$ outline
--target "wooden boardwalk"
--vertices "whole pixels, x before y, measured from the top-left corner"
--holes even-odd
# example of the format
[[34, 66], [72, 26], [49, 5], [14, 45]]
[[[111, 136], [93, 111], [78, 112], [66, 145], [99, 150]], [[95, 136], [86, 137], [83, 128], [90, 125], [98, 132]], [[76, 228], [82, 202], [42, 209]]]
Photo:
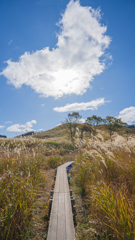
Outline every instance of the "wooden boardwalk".
[[57, 173], [56, 178], [52, 205], [50, 217], [49, 228], [48, 233], [47, 240], [75, 240], [75, 231], [74, 227], [72, 211], [71, 204], [69, 187], [68, 183], [66, 167], [67, 167], [73, 163], [74, 162], [67, 162], [57, 168]]

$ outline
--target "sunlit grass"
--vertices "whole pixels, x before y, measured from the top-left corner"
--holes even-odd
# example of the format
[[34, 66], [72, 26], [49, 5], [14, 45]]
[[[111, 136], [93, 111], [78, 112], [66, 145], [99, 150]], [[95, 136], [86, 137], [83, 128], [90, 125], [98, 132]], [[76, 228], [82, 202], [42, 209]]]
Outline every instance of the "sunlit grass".
[[40, 166], [40, 162], [33, 158], [19, 159], [18, 160], [10, 159], [8, 162], [6, 158], [2, 160], [1, 165], [2, 167], [2, 162], [5, 167], [3, 167], [3, 173], [0, 180], [0, 206], [1, 210], [0, 215], [1, 222], [0, 223], [0, 230], [1, 239], [16, 239], [22, 236], [26, 226], [31, 217], [32, 209], [33, 205], [38, 193], [38, 185], [41, 183], [45, 185], [46, 175], [41, 172]]
[[[35, 203], [37, 199], [41, 194], [46, 183], [48, 181], [46, 171], [48, 169], [55, 168], [66, 161], [67, 158], [65, 154], [66, 154], [67, 147], [71, 148], [71, 146], [60, 143], [51, 142], [47, 143], [43, 141], [30, 138], [28, 139], [15, 139], [0, 141], [0, 239], [3, 240], [24, 239], [28, 234], [24, 232], [30, 228], [28, 227], [32, 217], [32, 213]], [[45, 210], [45, 215], [48, 214], [48, 209]], [[45, 202], [44, 205], [49, 207], [49, 204]]]
[[95, 186], [92, 187], [91, 192], [92, 205], [91, 210], [91, 217], [94, 217], [93, 216], [98, 220], [98, 224], [97, 231], [102, 228], [102, 232], [104, 231], [109, 237], [109, 235], [116, 239], [120, 240], [128, 239], [126, 240], [134, 239], [135, 227], [134, 205], [133, 200], [131, 200], [126, 187], [124, 184], [121, 187], [108, 185], [105, 182], [104, 184]]
[[123, 141], [125, 145], [121, 146], [119, 142], [118, 146], [108, 141], [106, 145], [104, 141], [101, 142], [97, 137], [95, 141], [85, 142], [85, 148], [83, 147], [84, 143], [77, 138], [77, 144], [79, 151], [77, 158], [76, 156], [75, 164], [72, 171], [73, 177], [72, 183], [75, 181], [75, 188], [76, 194], [80, 194], [82, 205], [81, 203], [82, 214], [78, 203], [78, 214], [77, 218], [78, 224], [76, 229], [77, 233], [77, 239], [90, 239], [113, 240], [111, 239], [120, 240], [134, 240], [135, 238], [135, 153], [134, 148], [128, 143], [127, 145], [123, 137]]

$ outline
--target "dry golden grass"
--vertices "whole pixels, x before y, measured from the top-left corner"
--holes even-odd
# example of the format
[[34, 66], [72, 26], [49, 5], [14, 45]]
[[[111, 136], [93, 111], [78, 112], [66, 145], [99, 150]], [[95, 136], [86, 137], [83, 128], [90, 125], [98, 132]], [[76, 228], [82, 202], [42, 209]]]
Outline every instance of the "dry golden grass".
[[110, 240], [114, 239], [119, 240], [125, 239], [130, 240], [135, 240], [135, 136], [131, 133], [127, 136], [124, 129], [121, 134], [115, 133], [112, 138], [113, 140], [111, 143], [109, 134], [104, 126], [99, 126], [96, 135], [90, 138], [89, 133], [84, 133], [84, 140], [80, 141], [80, 133], [78, 128], [75, 141], [75, 147], [71, 143], [68, 131], [65, 127], [58, 126], [58, 127], [48, 131], [46, 135], [33, 137], [10, 139], [1, 139], [0, 142], [0, 233], [0, 239], [4, 240], [29, 239], [45, 239], [47, 232], [49, 187], [51, 187], [54, 168], [68, 160], [75, 160], [75, 164], [72, 172], [73, 176], [72, 181], [72, 186], [76, 200], [77, 220], [76, 235], [77, 239], [95, 239]]
[[80, 196], [82, 200], [81, 209], [80, 208], [80, 200], [77, 204], [77, 222], [76, 233], [77, 239], [104, 239], [110, 240], [114, 239], [119, 240], [125, 239], [130, 240], [135, 240], [135, 137], [131, 135], [128, 139], [125, 135], [122, 136], [117, 133], [113, 134], [113, 141], [111, 142], [104, 129], [98, 130], [98, 132], [95, 137], [89, 140], [85, 137], [83, 141], [76, 137], [76, 144], [80, 153], [76, 157], [75, 165], [73, 169], [73, 178], [72, 182], [76, 183], [72, 185], [76, 194], [76, 198]]
[[[47, 141], [35, 139], [28, 137], [30, 138], [24, 139], [26, 138], [0, 140], [0, 240], [31, 239], [40, 239], [45, 238], [48, 219], [47, 220], [49, 203], [48, 200], [49, 196], [49, 192], [53, 181], [52, 174], [48, 174], [49, 170], [55, 168], [59, 165], [63, 163], [67, 160], [66, 154], [73, 150], [71, 144], [58, 142], [54, 141]], [[37, 231], [34, 230], [33, 222], [35, 222], [34, 217], [34, 212], [38, 213], [37, 217], [36, 226]], [[42, 210], [42, 212], [38, 211], [38, 203]], [[40, 231], [37, 235], [37, 232], [40, 228]], [[44, 202], [42, 201], [44, 196]], [[48, 182], [50, 182], [49, 187]]]

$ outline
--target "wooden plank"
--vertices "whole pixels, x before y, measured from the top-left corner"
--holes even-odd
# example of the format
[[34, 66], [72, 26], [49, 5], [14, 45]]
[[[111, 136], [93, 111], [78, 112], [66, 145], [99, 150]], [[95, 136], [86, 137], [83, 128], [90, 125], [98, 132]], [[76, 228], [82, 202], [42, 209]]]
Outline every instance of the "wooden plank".
[[[74, 163], [74, 161], [71, 161], [66, 163], [65, 164], [66, 167]], [[63, 163], [63, 165], [64, 165], [64, 164]]]
[[54, 193], [53, 197], [53, 201], [50, 217], [50, 221], [49, 225], [48, 234], [47, 240], [52, 240], [52, 239], [56, 240], [57, 238], [57, 227], [58, 221], [57, 217], [58, 211], [59, 196], [58, 193]]
[[64, 170], [64, 183], [65, 189], [65, 193], [69, 192], [69, 188], [67, 176], [66, 167]]
[[60, 185], [59, 178], [60, 174], [59, 173], [59, 166], [57, 169], [56, 181], [55, 182], [54, 192], [59, 192], [59, 183]]
[[59, 192], [62, 193], [64, 192], [64, 170], [63, 172], [64, 169], [61, 165], [60, 170], [60, 178], [59, 179], [60, 183]]
[[66, 240], [66, 223], [65, 208], [65, 194], [63, 193], [59, 193], [59, 201], [58, 216], [57, 235], [57, 239]]
[[57, 218], [57, 214], [55, 214], [51, 213], [49, 225], [48, 233], [47, 240], [53, 240], [51, 239], [56, 240], [57, 238], [57, 221], [58, 223]]
[[54, 192], [53, 199], [52, 207], [51, 212], [52, 213], [53, 213], [57, 214], [58, 212], [59, 196], [59, 193]]
[[65, 193], [65, 202], [66, 218], [66, 239], [71, 240], [75, 240], [75, 233], [73, 219], [72, 211], [71, 206], [70, 195], [69, 193]]

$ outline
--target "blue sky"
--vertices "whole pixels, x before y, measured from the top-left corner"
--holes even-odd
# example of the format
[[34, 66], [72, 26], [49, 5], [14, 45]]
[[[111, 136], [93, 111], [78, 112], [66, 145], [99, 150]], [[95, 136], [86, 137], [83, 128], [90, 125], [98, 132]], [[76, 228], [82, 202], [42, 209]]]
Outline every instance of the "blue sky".
[[106, 0], [82, 0], [78, 1], [56, 0], [11, 0], [0, 0], [0, 134], [12, 137], [22, 132], [34, 130], [37, 131], [50, 129], [61, 123], [66, 118], [68, 113], [74, 111], [79, 111], [83, 119], [94, 114], [103, 117], [109, 116], [120, 117], [129, 124], [135, 123], [135, 96], [134, 92], [135, 86], [135, 49], [134, 45], [135, 33], [135, 0], [128, 0], [110, 1]]

